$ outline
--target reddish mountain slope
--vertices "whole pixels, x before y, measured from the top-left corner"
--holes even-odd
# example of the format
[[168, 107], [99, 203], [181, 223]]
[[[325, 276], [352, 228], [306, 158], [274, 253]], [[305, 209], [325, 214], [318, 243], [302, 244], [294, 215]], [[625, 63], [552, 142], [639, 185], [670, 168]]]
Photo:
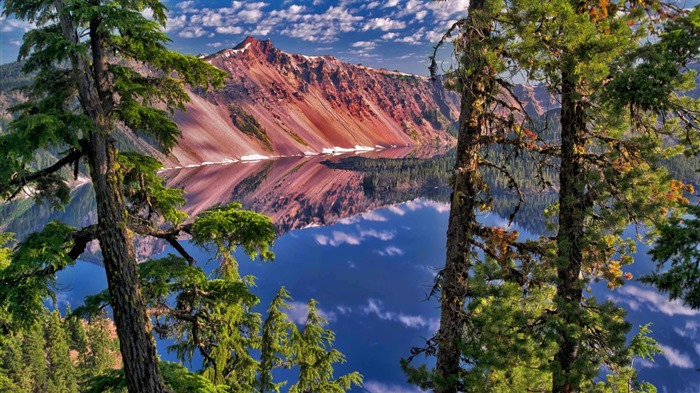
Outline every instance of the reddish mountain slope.
[[179, 145], [173, 152], [172, 165], [185, 165], [241, 159], [251, 155], [297, 155], [326, 152], [337, 147], [347, 149], [380, 146], [453, 143], [453, 139], [445, 130], [458, 117], [458, 97], [427, 78], [344, 63], [331, 56], [304, 56], [285, 53], [274, 47], [271, 42], [249, 38], [233, 49], [226, 49], [205, 58], [212, 64], [229, 73], [225, 88], [215, 92], [194, 91], [186, 113], [177, 113], [176, 118], [183, 135]]

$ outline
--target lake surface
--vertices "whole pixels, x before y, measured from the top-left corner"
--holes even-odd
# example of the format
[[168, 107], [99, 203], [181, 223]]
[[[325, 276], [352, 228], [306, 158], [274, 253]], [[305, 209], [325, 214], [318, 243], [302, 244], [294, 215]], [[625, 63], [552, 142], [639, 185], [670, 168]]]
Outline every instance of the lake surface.
[[[386, 185], [393, 175], [383, 171], [383, 182], [368, 181], [368, 172], [332, 169], [321, 161], [337, 162], [344, 157], [319, 156], [193, 168], [162, 173], [169, 183], [186, 189], [190, 198], [186, 211], [195, 213], [213, 205], [235, 200], [273, 217], [280, 234], [274, 246], [276, 261], [264, 263], [251, 261], [239, 252], [241, 273], [257, 276], [257, 287], [253, 290], [261, 299], [260, 312], [268, 304], [280, 286], [285, 286], [294, 298], [290, 315], [296, 322], [304, 323], [306, 302], [314, 297], [336, 334], [336, 347], [347, 356], [347, 363], [335, 366], [337, 375], [356, 370], [364, 375], [365, 387], [354, 392], [385, 393], [419, 392], [405, 383], [398, 360], [409, 355], [411, 347], [422, 345], [439, 327], [439, 311], [436, 300], [426, 300], [436, 272], [444, 263], [444, 248], [449, 206], [446, 202], [450, 190], [437, 182], [444, 174], [426, 173]], [[600, 299], [613, 299], [629, 311], [628, 319], [636, 326], [652, 322], [652, 335], [667, 352], [652, 362], [635, 361], [641, 379], [654, 383], [661, 392], [700, 392], [700, 375], [695, 369], [700, 366], [700, 312], [667, 301], [665, 296], [633, 280], [614, 292], [601, 285], [593, 286], [593, 293]], [[3, 210], [5, 225], [15, 232], [28, 232], [51, 216], [78, 226], [93, 220], [89, 186], [74, 191], [74, 201], [64, 213], [50, 212], [44, 208], [32, 206]], [[78, 306], [85, 295], [94, 293], [106, 287], [103, 268], [95, 263], [78, 263], [75, 267], [59, 273], [60, 305]], [[523, 235], [534, 236], [544, 229], [541, 218], [521, 216], [514, 223]], [[636, 277], [653, 269], [644, 246], [639, 246], [637, 262], [629, 269]], [[141, 257], [169, 252], [161, 243], [140, 242], [137, 249]], [[400, 159], [412, 156], [411, 149], [369, 153], [368, 157]], [[489, 224], [506, 225], [506, 208], [500, 213], [482, 214], [481, 219]], [[535, 211], [553, 200], [552, 194], [534, 198], [533, 206], [523, 212]], [[187, 248], [199, 260], [206, 261], [211, 255], [187, 244]], [[165, 343], [158, 343], [164, 359], [175, 360], [163, 351]], [[504, 196], [502, 206], [508, 206], [508, 197]]]

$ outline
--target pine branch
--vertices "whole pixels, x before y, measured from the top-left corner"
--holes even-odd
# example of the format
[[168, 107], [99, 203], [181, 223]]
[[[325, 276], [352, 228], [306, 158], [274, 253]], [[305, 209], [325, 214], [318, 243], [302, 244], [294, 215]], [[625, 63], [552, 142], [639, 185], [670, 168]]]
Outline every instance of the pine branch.
[[77, 164], [84, 154], [81, 150], [72, 149], [68, 154], [52, 165], [39, 171], [10, 180], [9, 184], [11, 185], [18, 186], [16, 190], [9, 199], [13, 199], [22, 189], [24, 187], [30, 183], [53, 174], [61, 169], [65, 166], [73, 164], [77, 165]]
[[[76, 260], [85, 250], [89, 242], [97, 238], [97, 225], [90, 225], [72, 234], [69, 240], [73, 240], [74, 244], [66, 254], [73, 260]], [[54, 264], [50, 264], [42, 269], [36, 270], [18, 275], [5, 278], [0, 278], [0, 286], [12, 287], [21, 285], [29, 279], [41, 279], [55, 274], [63, 268]]]
[[177, 238], [180, 233], [186, 233], [191, 235], [192, 231], [192, 224], [178, 225], [169, 229], [160, 229], [147, 225], [135, 223], [130, 223], [129, 227], [131, 230], [140, 235], [158, 238], [165, 240], [192, 266], [197, 262], [184, 248], [178, 241]]

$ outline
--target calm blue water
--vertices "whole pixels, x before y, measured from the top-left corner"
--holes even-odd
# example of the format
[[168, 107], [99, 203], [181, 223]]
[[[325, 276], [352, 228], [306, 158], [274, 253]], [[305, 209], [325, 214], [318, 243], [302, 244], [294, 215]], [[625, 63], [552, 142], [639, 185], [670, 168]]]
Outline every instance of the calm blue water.
[[[336, 367], [337, 376], [356, 369], [364, 375], [365, 387], [355, 392], [384, 393], [419, 392], [404, 382], [405, 378], [399, 367], [399, 359], [408, 356], [411, 347], [420, 345], [437, 330], [439, 311], [435, 300], [426, 300], [436, 270], [443, 264], [448, 205], [426, 199], [417, 199], [376, 209], [366, 213], [344, 218], [332, 225], [290, 231], [280, 237], [273, 247], [277, 257], [274, 262], [252, 262], [241, 253], [238, 257], [242, 274], [257, 276], [257, 286], [254, 291], [261, 299], [261, 312], [281, 286], [285, 286], [294, 298], [292, 318], [301, 323], [305, 317], [304, 304], [311, 298], [315, 298], [336, 334], [336, 347], [347, 356], [348, 362]], [[700, 314], [677, 303], [671, 303], [652, 289], [633, 281], [612, 292], [602, 286], [595, 286], [592, 293], [603, 299], [612, 298], [629, 310], [629, 319], [635, 326], [652, 321], [653, 336], [667, 353], [657, 356], [655, 362], [636, 362], [641, 379], [654, 383], [661, 392], [700, 392], [700, 373], [694, 370], [700, 366]], [[59, 273], [60, 303], [70, 302], [74, 307], [80, 304], [84, 296], [102, 290], [106, 284], [103, 268], [89, 263], [79, 263], [75, 267]], [[652, 269], [644, 247], [640, 245], [637, 262], [631, 271], [637, 276]], [[481, 217], [485, 222], [503, 225], [504, 219], [492, 214]], [[200, 260], [207, 260], [209, 255], [188, 245], [191, 252]], [[164, 359], [175, 360], [163, 351], [165, 343], [158, 343]]]

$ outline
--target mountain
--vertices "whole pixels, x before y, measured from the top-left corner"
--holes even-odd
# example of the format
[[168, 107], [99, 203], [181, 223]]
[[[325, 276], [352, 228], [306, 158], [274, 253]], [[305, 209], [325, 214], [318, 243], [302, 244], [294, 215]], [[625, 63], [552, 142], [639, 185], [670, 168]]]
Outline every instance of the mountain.
[[455, 139], [446, 131], [458, 118], [459, 99], [456, 94], [446, 91], [439, 82], [433, 83], [429, 78], [345, 63], [331, 56], [308, 56], [286, 53], [274, 47], [270, 40], [262, 41], [250, 37], [232, 49], [226, 49], [204, 58], [209, 63], [227, 72], [229, 76], [223, 89], [212, 92], [193, 90], [186, 112], [177, 113], [175, 118], [182, 131], [180, 144], [173, 152], [175, 164], [183, 166], [202, 163], [244, 159], [250, 156], [308, 155], [340, 150], [424, 144], [452, 145]]

